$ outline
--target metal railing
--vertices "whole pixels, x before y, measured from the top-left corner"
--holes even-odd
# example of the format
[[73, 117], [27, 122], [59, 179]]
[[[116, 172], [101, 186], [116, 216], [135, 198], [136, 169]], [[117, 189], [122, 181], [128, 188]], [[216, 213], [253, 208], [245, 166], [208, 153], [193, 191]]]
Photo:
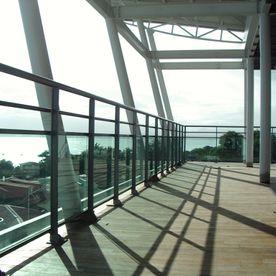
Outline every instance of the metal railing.
[[[41, 107], [41, 101], [37, 106], [13, 101], [0, 101], [0, 105], [13, 114], [19, 110], [23, 125], [27, 122], [30, 111], [35, 115], [44, 127], [13, 127], [13, 120], [8, 128], [0, 124], [0, 143], [13, 141], [13, 145], [7, 144], [6, 150], [12, 150], [15, 144], [28, 149], [27, 153], [31, 152], [43, 139], [44, 147], [43, 152], [37, 152], [40, 157], [39, 161], [28, 160], [4, 172], [0, 165], [1, 178], [0, 185], [5, 185], [6, 193], [1, 198], [0, 209], [0, 254], [18, 245], [49, 230], [51, 243], [56, 244], [62, 243], [63, 239], [58, 235], [58, 226], [65, 221], [85, 213], [92, 219], [96, 219], [94, 215], [94, 207], [113, 198], [114, 205], [120, 205], [119, 194], [130, 189], [133, 195], [137, 194], [136, 187], [139, 183], [157, 180], [158, 175], [166, 173], [178, 165], [184, 162], [184, 148], [185, 126], [91, 94], [86, 92], [12, 67], [0, 63], [0, 72], [34, 83], [39, 98], [39, 88], [43, 86], [44, 98], [48, 97], [51, 106]], [[71, 104], [72, 110], [63, 107], [62, 99], [71, 94], [78, 98]], [[74, 112], [76, 101], [84, 102], [85, 109], [80, 112]], [[1, 159], [6, 164], [12, 165], [13, 160]], [[72, 150], [74, 142], [79, 148], [77, 153]], [[11, 196], [16, 191], [17, 199]], [[103, 104], [106, 112], [101, 112]], [[126, 118], [133, 118], [130, 123]]]
[[[246, 128], [243, 126], [227, 126], [205, 125], [190, 125], [185, 127], [185, 145], [184, 143], [185, 160], [190, 161], [203, 161], [226, 162], [244, 162], [246, 158], [245, 156], [246, 146]], [[260, 134], [259, 136], [260, 126], [254, 126], [254, 162], [259, 163], [259, 154]], [[276, 163], [276, 127], [271, 127], [271, 162]]]
[[[0, 63], [0, 72], [11, 77], [35, 84], [38, 97], [41, 96], [40, 85], [44, 88], [43, 92], [48, 100], [50, 106], [43, 106], [43, 101], [36, 105], [14, 101], [0, 101], [0, 106], [15, 114], [19, 113], [15, 120], [8, 119], [9, 127], [0, 120], [0, 194], [0, 255], [18, 245], [49, 231], [51, 244], [62, 244], [63, 240], [58, 234], [58, 226], [68, 220], [84, 214], [95, 221], [94, 208], [109, 200], [113, 200], [114, 205], [120, 205], [119, 195], [129, 189], [133, 195], [137, 194], [136, 186], [141, 183], [158, 180], [158, 176], [169, 172], [186, 161], [229, 161], [242, 162], [245, 158], [245, 128], [241, 126], [187, 126], [93, 95], [89, 93], [12, 67]], [[272, 162], [276, 161], [276, 130], [274, 126], [271, 130], [272, 148]], [[35, 152], [39, 159], [20, 161], [22, 148], [27, 153]], [[18, 163], [15, 167], [2, 151], [16, 151]], [[40, 126], [28, 126], [29, 112], [40, 122]], [[255, 162], [258, 162], [258, 127], [255, 127]], [[71, 95], [75, 97], [68, 107], [64, 106], [63, 99]], [[78, 102], [84, 102], [80, 110], [75, 111]]]

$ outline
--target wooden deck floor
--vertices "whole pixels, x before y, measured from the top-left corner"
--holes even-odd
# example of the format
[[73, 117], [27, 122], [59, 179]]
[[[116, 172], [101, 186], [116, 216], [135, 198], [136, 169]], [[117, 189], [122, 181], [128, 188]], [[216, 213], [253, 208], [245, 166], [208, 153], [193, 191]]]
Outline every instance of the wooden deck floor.
[[[142, 192], [137, 196], [126, 201], [122, 208], [113, 209], [106, 213], [96, 225], [90, 225], [83, 223], [72, 223], [61, 227], [60, 233], [70, 239], [61, 247], [54, 248], [45, 243], [50, 239], [46, 235], [1, 258], [0, 267], [10, 275], [121, 275], [254, 275], [276, 275], [276, 192], [274, 184], [270, 187], [260, 185], [258, 181], [258, 168], [247, 169], [241, 164], [214, 164], [204, 165], [191, 163], [185, 165]], [[272, 174], [276, 177], [276, 167], [272, 167]]]

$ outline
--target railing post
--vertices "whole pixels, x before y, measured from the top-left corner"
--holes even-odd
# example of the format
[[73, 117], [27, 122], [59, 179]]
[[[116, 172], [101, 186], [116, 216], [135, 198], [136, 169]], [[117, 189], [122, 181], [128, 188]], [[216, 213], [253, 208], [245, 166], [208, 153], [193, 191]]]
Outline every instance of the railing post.
[[171, 122], [167, 121], [167, 141], [166, 139], [167, 145], [166, 160], [166, 171], [167, 175], [169, 173], [170, 161], [170, 153], [171, 149], [170, 144], [170, 123]]
[[114, 159], [114, 189], [113, 204], [116, 206], [122, 206], [122, 202], [119, 199], [119, 152], [120, 132], [120, 108], [121, 107], [117, 106], [115, 108], [115, 137], [114, 150], [115, 154]]
[[146, 123], [145, 130], [145, 186], [149, 186], [148, 183], [149, 176], [148, 163], [148, 157], [149, 141], [149, 115], [146, 115], [146, 119], [145, 117], [146, 122], [144, 123]]
[[181, 133], [181, 128], [180, 124], [178, 124], [178, 128], [176, 129], [178, 129], [177, 136], [177, 166], [180, 166], [180, 149]]
[[51, 183], [50, 181], [51, 189], [50, 194], [51, 198], [50, 203], [50, 208], [51, 212], [50, 221], [51, 226], [50, 231], [50, 243], [53, 245], [62, 245], [66, 240], [58, 234], [58, 153], [59, 119], [59, 89], [52, 89], [52, 99], [51, 122], [51, 144], [50, 148], [51, 168]]
[[217, 152], [218, 148], [218, 127], [216, 127], [216, 162], [218, 162], [218, 150]]
[[95, 126], [95, 100], [92, 98], [90, 98], [89, 107], [89, 124], [88, 145], [88, 210], [87, 215], [89, 216], [85, 218], [85, 220], [91, 222], [95, 222], [98, 220], [94, 212], [94, 156]]
[[158, 174], [159, 153], [158, 150], [158, 119], [156, 116], [155, 121], [155, 131], [154, 148], [154, 160], [155, 158], [154, 167], [154, 174], [156, 178]]
[[133, 111], [133, 129], [132, 152], [132, 182], [131, 189], [132, 195], [138, 195], [138, 193], [136, 189], [136, 168], [137, 150], [137, 112]]
[[175, 122], [175, 127], [174, 134], [175, 132], [174, 145], [174, 165], [176, 166], [174, 166], [176, 169], [177, 165], [177, 125]]
[[162, 176], [166, 175], [164, 173], [164, 151], [165, 145], [164, 141], [165, 137], [165, 121], [162, 119], [161, 125], [162, 129], [161, 147], [161, 152], [160, 150], [161, 157], [160, 155], [161, 163], [161, 174]]
[[180, 158], [181, 166], [184, 162], [183, 161], [183, 145], [184, 131], [184, 127], [185, 126], [181, 125], [181, 134], [180, 145], [181, 152], [180, 155], [181, 153]]
[[186, 149], [187, 135], [187, 126], [184, 126], [184, 139], [183, 143], [184, 143], [183, 149], [184, 153], [184, 164], [186, 161]]
[[174, 167], [174, 125], [176, 124], [172, 123], [171, 132], [171, 168], [173, 171]]

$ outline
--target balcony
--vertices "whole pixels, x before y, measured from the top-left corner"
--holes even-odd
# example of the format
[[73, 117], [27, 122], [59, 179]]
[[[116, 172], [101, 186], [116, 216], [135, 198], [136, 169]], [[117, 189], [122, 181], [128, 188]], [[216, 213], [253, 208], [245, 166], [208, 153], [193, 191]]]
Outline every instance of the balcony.
[[[152, 185], [146, 189], [139, 187], [139, 196], [133, 196], [124, 194], [121, 198], [123, 205], [119, 208], [107, 207], [107, 209], [96, 208], [96, 213], [101, 219], [95, 224], [91, 224], [84, 221], [71, 221], [60, 227], [59, 231], [61, 235], [68, 239], [61, 247], [54, 247], [46, 243], [49, 239], [47, 234], [15, 250], [9, 254], [1, 258], [1, 267], [10, 274], [34, 275], [39, 271], [43, 270], [48, 275], [115, 275], [274, 275], [276, 271], [276, 259], [275, 255], [276, 239], [276, 229], [275, 218], [276, 208], [275, 199], [276, 185], [275, 181], [270, 187], [259, 184], [258, 175], [258, 167], [248, 168], [238, 163], [201, 163], [189, 162]], [[272, 166], [272, 174], [275, 180], [275, 166]]]
[[[6, 145], [4, 157], [16, 152], [15, 160], [22, 160], [16, 167], [9, 159], [1, 161], [1, 269], [9, 274], [18, 273], [34, 275], [42, 268], [49, 275], [137, 275], [143, 274], [164, 275], [207, 275], [276, 274], [275, 260], [276, 233], [275, 216], [276, 209], [275, 200], [275, 164], [271, 169], [272, 178], [270, 187], [259, 183], [257, 163], [253, 168], [247, 168], [242, 164], [244, 153], [244, 126], [186, 126], [131, 108], [11, 67], [1, 64], [1, 71], [13, 79], [36, 84], [51, 102], [47, 107], [13, 101], [0, 101], [1, 106], [20, 121], [8, 127], [1, 121], [1, 145]], [[66, 107], [63, 100], [67, 95], [82, 103], [82, 112], [76, 112], [73, 107]], [[30, 126], [27, 121], [32, 117], [39, 122]], [[272, 127], [272, 144], [275, 139], [275, 131]]]

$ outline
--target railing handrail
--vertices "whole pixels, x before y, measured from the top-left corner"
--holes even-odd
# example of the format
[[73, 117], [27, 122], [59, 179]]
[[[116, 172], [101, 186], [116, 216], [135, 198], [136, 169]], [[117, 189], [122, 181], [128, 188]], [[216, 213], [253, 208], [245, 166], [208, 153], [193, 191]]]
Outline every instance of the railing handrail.
[[1, 72], [28, 80], [44, 85], [66, 91], [67, 92], [98, 101], [108, 104], [120, 107], [121, 108], [131, 111], [141, 113], [139, 114], [147, 115], [151, 117], [160, 119], [164, 120], [168, 122], [177, 123], [173, 121], [172, 120], [155, 115], [149, 113], [117, 102], [98, 96], [83, 90], [79, 89], [73, 87], [53, 80], [33, 73], [28, 72], [24, 70], [20, 69], [1, 63], [0, 64], [0, 72]]

